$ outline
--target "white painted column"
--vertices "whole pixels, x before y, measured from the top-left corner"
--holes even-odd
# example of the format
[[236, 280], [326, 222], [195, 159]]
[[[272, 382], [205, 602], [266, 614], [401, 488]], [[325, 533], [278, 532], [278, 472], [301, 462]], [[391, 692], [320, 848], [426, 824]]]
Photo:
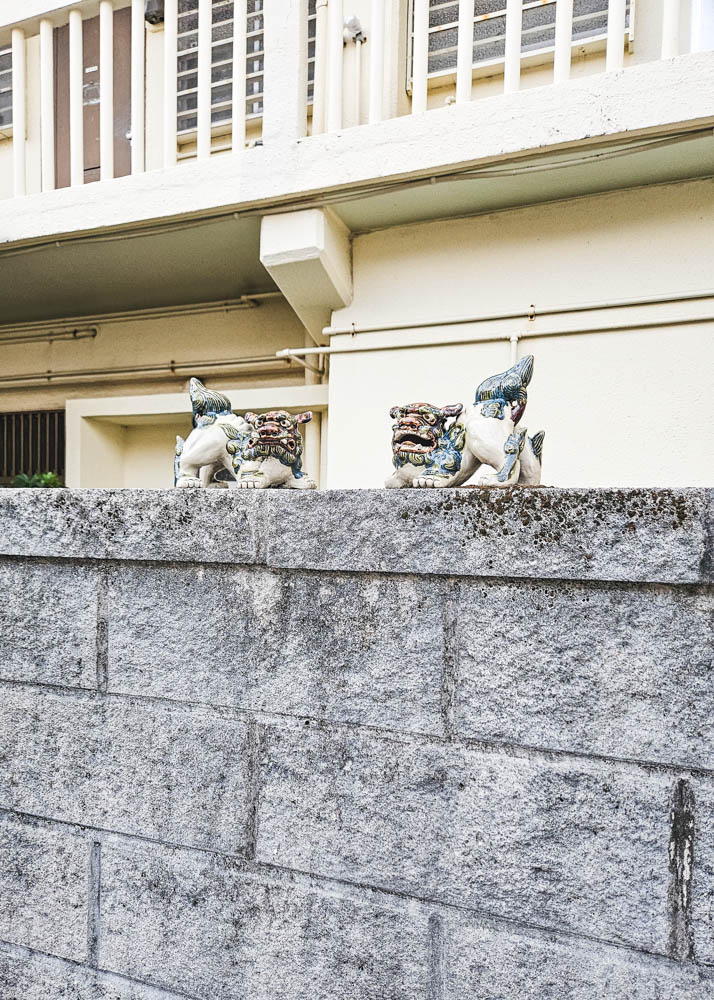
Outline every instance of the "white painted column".
[[474, 7], [473, 0], [459, 0], [458, 15], [457, 73], [456, 86], [456, 100], [458, 104], [471, 101], [472, 85]]
[[166, 169], [176, 164], [177, 159], [176, 138], [177, 114], [177, 0], [165, 0], [164, 11], [164, 74], [163, 143], [164, 150], [163, 165]]
[[145, 166], [145, 41], [144, 0], [132, 0], [131, 41], [131, 164], [132, 174], [143, 173]]
[[663, 0], [662, 40], [661, 51], [661, 58], [664, 60], [672, 58], [680, 54], [680, 0]]
[[554, 59], [554, 82], [558, 83], [568, 80], [570, 76], [573, 14], [573, 0], [556, 0], [555, 50]]
[[246, 127], [246, 42], [247, 8], [246, 0], [234, 0], [233, 45], [232, 57], [233, 61], [232, 98], [232, 152], [241, 152], [245, 149]]
[[380, 122], [383, 117], [384, 85], [385, 41], [385, 19], [384, 0], [372, 0], [369, 42], [369, 64], [370, 68], [368, 120], [370, 124]]
[[692, 0], [691, 27], [691, 40], [690, 47], [692, 52], [708, 51], [714, 49], [714, 0]]
[[338, 131], [342, 126], [344, 45], [343, 32], [344, 21], [343, 8], [343, 0], [329, 0], [328, 8], [327, 53], [327, 118], [326, 127], [328, 132]]
[[520, 86], [521, 41], [522, 37], [522, 0], [506, 0], [505, 58], [504, 79], [504, 92], [509, 93], [519, 90]]
[[626, 21], [626, 0], [609, 0], [608, 13], [606, 71], [616, 71], [622, 69], [624, 64], [624, 37]]
[[113, 180], [114, 172], [114, 108], [113, 25], [114, 13], [112, 0], [100, 0], [99, 10], [100, 26], [100, 172], [101, 180]]
[[204, 159], [210, 156], [211, 148], [211, 68], [212, 56], [211, 45], [212, 23], [212, 0], [198, 0], [198, 61], [197, 84], [198, 88], [197, 99], [197, 154], [199, 159]]
[[23, 196], [27, 193], [26, 176], [26, 70], [25, 37], [23, 29], [19, 28], [13, 28], [11, 37], [12, 51], [12, 103], [14, 196]]
[[356, 125], [361, 124], [361, 100], [362, 82], [361, 78], [362, 74], [362, 41], [359, 39], [355, 39], [354, 88], [354, 98], [353, 119]]
[[302, 0], [272, 0], [264, 6], [264, 39], [265, 51], [263, 137], [263, 144], [275, 146], [284, 145], [306, 135], [307, 127], [307, 4]]
[[411, 109], [413, 114], [421, 113], [427, 110], [428, 53], [429, 35], [429, 0], [414, 0], [414, 21], [412, 71], [412, 105]]
[[81, 11], [74, 9], [69, 12], [69, 83], [70, 127], [70, 180], [72, 186], [82, 185], [84, 181], [84, 139], [83, 116], [83, 32]]
[[41, 104], [40, 110], [41, 118], [41, 165], [42, 191], [54, 190], [55, 184], [55, 140], [54, 117], [54, 59], [53, 26], [49, 20], [43, 19], [40, 23], [40, 82]]

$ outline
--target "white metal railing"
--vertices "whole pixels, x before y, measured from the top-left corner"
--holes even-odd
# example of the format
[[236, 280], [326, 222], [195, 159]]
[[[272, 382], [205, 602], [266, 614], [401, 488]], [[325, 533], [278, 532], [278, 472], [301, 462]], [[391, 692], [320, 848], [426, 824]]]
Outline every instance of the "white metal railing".
[[[131, 42], [126, 74], [131, 78], [130, 103], [131, 173], [145, 171], [150, 137], [153, 151], [151, 165], [172, 168], [185, 154], [205, 159], [220, 149], [241, 153], [250, 137], [261, 135], [271, 142], [338, 130], [347, 124], [376, 123], [397, 112], [397, 99], [384, 94], [388, 70], [391, 89], [403, 68], [394, 69], [405, 25], [399, 22], [400, 0], [370, 0], [367, 34], [353, 32], [351, 53], [345, 23], [349, 0], [188, 0], [164, 0], [163, 69], [156, 78], [146, 71], [149, 54], [144, 18], [144, 0], [79, 0], [69, 11], [55, 3], [53, 13], [8, 26], [0, 37], [0, 139], [12, 133], [12, 164], [15, 195], [26, 194], [28, 173], [41, 178], [41, 191], [53, 190], [56, 182], [56, 103], [61, 95], [67, 105], [69, 177], [71, 185], [85, 184], [85, 134], [86, 118], [83, 51], [86, 18], [98, 16], [99, 51], [98, 118], [99, 178], [105, 182], [116, 176], [115, 12], [130, 6]], [[554, 83], [563, 83], [570, 78], [572, 50], [583, 36], [582, 22], [593, 16], [587, 0], [493, 0], [486, 11], [473, 0], [411, 0], [407, 76], [412, 115], [427, 112], [430, 90], [444, 87], [444, 77], [429, 68], [435, 52], [451, 51], [451, 99], [459, 105], [473, 100], [484, 42], [499, 44], [499, 67], [489, 66], [489, 76], [502, 73], [504, 93], [518, 91], [525, 59], [532, 57], [534, 37], [543, 38], [542, 19], [534, 28], [533, 15], [549, 7], [549, 55]], [[652, 58], [670, 59], [683, 51], [714, 47], [714, 0], [664, 0], [646, 16], [657, 17], [660, 45]], [[632, 27], [634, 5], [642, 0], [601, 0], [597, 15], [606, 71], [619, 71], [625, 64], [625, 40]], [[57, 94], [54, 31], [67, 25], [68, 44], [67, 91]], [[28, 40], [39, 34], [39, 98], [28, 104]], [[147, 99], [161, 102], [162, 134], [147, 136]], [[28, 171], [28, 117], [33, 116], [33, 136], [39, 135], [40, 168]], [[364, 51], [367, 55], [367, 101], [361, 109], [360, 74]], [[439, 32], [449, 31], [447, 44], [438, 49]]]

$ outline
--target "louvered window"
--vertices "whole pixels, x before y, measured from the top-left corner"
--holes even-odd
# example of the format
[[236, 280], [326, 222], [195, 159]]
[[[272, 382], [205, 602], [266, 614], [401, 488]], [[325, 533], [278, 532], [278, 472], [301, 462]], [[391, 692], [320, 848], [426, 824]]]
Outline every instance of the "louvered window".
[[37, 473], [54, 472], [64, 478], [65, 466], [65, 410], [0, 413], [0, 482], [6, 485], [18, 474], [33, 475]]
[[9, 126], [12, 122], [12, 53], [10, 48], [0, 48], [0, 129], [4, 126]]
[[[452, 72], [456, 69], [458, 33], [458, 0], [430, 0], [429, 25], [429, 51], [428, 70], [430, 77]], [[474, 0], [473, 66], [502, 62], [505, 51], [505, 0]], [[556, 0], [523, 0], [522, 54], [553, 50], [555, 33]], [[606, 37], [609, 0], [574, 0], [572, 42], [577, 43]], [[630, 27], [632, 3], [627, 4], [627, 26]]]

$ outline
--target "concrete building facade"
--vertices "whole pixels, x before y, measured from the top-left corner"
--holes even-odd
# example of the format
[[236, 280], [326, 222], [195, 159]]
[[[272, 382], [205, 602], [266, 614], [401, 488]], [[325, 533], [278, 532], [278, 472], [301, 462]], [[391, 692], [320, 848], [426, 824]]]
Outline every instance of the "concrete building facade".
[[477, 383], [528, 352], [537, 360], [525, 423], [546, 430], [544, 481], [561, 486], [707, 485], [714, 476], [710, 396], [714, 356], [714, 5], [706, 0], [560, 0], [544, 3], [460, 0], [226, 0], [102, 1], [4, 0], [0, 13], [0, 480], [56, 462], [66, 433], [64, 472], [69, 486], [170, 486], [174, 438], [189, 428], [188, 378], [193, 374], [230, 396], [236, 409], [312, 409], [316, 418], [306, 426], [306, 464], [323, 487], [379, 486], [390, 471], [390, 405], [422, 399], [438, 404], [469, 401]]

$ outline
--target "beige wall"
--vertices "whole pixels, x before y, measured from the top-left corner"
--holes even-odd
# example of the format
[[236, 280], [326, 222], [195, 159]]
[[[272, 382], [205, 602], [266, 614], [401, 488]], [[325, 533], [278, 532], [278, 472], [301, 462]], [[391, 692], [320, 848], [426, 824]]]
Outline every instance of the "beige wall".
[[[623, 324], [624, 331], [533, 337], [520, 341], [519, 354], [534, 353], [536, 364], [525, 421], [530, 431], [546, 429], [544, 481], [560, 486], [713, 484], [714, 480], [714, 420], [711, 403], [714, 362], [714, 181], [708, 180], [596, 196], [473, 218], [409, 226], [361, 236], [354, 240], [354, 300], [350, 307], [333, 315], [333, 326], [376, 326], [415, 321], [410, 330], [335, 337], [335, 346], [353, 348], [500, 335]], [[337, 355], [331, 357], [328, 486], [379, 486], [390, 471], [390, 405], [419, 400], [440, 404], [470, 401], [478, 381], [509, 366], [510, 346], [505, 339], [499, 343], [461, 344]], [[477, 316], [549, 306], [578, 305], [698, 291], [712, 291], [709, 300], [580, 312], [567, 316], [421, 328], [423, 324], [461, 316]], [[681, 322], [702, 316], [706, 323]], [[359, 458], [355, 460], [355, 439], [359, 440]]]
[[[254, 308], [195, 315], [177, 315], [162, 319], [141, 319], [130, 316], [120, 322], [103, 322], [101, 318], [81, 322], [80, 327], [96, 326], [98, 333], [95, 339], [14, 345], [0, 343], [0, 378], [22, 373], [90, 369], [189, 362], [196, 361], [196, 375], [201, 373], [201, 361], [272, 355], [282, 348], [303, 346], [304, 330], [287, 303], [281, 298], [264, 299]], [[66, 384], [0, 388], [0, 411], [62, 407], [68, 399], [125, 394], [181, 391], [192, 371], [177, 376], [140, 374], [130, 378], [93, 377]], [[284, 366], [278, 360], [270, 371], [259, 368], [242, 373], [212, 374], [212, 383], [218, 388], [227, 385], [289, 384], [303, 381], [302, 369], [298, 365]]]

